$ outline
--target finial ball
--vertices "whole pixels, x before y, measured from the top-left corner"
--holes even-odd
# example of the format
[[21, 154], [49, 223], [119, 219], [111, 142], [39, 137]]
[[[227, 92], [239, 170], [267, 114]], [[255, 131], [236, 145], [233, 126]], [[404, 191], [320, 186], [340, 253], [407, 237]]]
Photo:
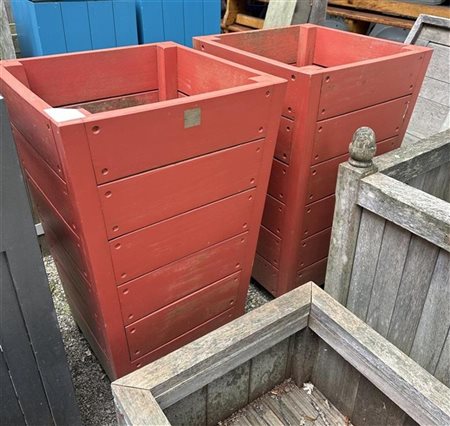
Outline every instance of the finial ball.
[[376, 151], [376, 139], [374, 131], [368, 127], [361, 127], [353, 134], [352, 141], [349, 146], [349, 150], [350, 156], [349, 163], [356, 167], [362, 167], [364, 168], [372, 166], [372, 160], [375, 155]]

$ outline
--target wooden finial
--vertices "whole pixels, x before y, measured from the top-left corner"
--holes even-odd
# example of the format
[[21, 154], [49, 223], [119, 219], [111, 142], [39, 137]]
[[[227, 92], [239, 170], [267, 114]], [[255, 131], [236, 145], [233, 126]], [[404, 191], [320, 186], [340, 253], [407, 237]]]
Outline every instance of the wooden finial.
[[375, 155], [376, 151], [376, 139], [374, 131], [368, 127], [359, 127], [355, 132], [352, 137], [352, 141], [349, 146], [349, 151], [350, 155], [349, 162], [352, 166], [363, 168], [370, 168], [373, 164], [372, 160]]

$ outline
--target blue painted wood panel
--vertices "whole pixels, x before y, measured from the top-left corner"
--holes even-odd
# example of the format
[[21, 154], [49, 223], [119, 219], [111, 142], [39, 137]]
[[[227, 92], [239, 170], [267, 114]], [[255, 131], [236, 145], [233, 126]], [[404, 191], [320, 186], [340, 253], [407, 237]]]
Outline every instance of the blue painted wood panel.
[[62, 53], [129, 45], [138, 44], [135, 0], [122, 0], [56, 1], [34, 2], [27, 0], [15, 0], [11, 2], [16, 23], [22, 57]]
[[139, 43], [149, 43], [163, 41], [173, 41], [190, 46], [192, 45], [192, 37], [197, 35], [214, 34], [220, 33], [220, 24], [221, 0], [136, 0], [139, 38]]
[[98, 49], [107, 48], [112, 46], [116, 46], [116, 38], [114, 26], [114, 21], [113, 6], [111, 1], [98, 0], [96, 1], [87, 1], [88, 7], [91, 40], [93, 49]]
[[66, 40], [66, 44], [67, 52], [72, 52], [92, 49], [92, 44], [90, 32], [90, 25], [88, 11], [88, 2], [75, 1], [59, 2], [62, 14]]

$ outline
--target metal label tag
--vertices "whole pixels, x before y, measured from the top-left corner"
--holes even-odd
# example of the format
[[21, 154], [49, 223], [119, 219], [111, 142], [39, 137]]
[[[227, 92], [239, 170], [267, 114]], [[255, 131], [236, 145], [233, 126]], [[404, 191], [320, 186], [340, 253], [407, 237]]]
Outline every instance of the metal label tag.
[[197, 107], [198, 108], [189, 109], [184, 111], [184, 128], [189, 128], [197, 126], [201, 124], [201, 108]]

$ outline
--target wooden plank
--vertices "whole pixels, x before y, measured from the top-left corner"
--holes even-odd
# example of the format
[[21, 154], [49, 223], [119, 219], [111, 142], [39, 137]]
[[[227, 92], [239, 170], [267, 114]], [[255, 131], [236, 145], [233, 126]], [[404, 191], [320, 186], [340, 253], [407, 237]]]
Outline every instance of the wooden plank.
[[283, 216], [285, 212], [286, 208], [285, 204], [284, 204], [268, 194], [266, 198], [262, 221], [262, 225], [268, 229], [277, 236], [282, 237], [283, 235]]
[[327, 9], [327, 13], [332, 16], [340, 17], [346, 19], [352, 19], [357, 21], [368, 22], [372, 23], [385, 25], [408, 29], [412, 28], [413, 24], [411, 20], [407, 19], [383, 15], [375, 13], [365, 12], [357, 10], [351, 10], [338, 7], [329, 6]]
[[131, 386], [150, 390], [163, 409], [225, 374], [267, 349], [305, 327], [308, 315], [311, 289], [310, 285], [301, 287], [288, 295], [280, 297], [270, 304], [265, 305], [265, 309], [255, 310], [225, 326], [151, 364], [115, 382], [112, 386]]
[[[264, 29], [274, 28], [287, 26], [291, 24], [294, 13], [297, 6], [297, 0], [287, 0], [282, 2], [280, 1], [273, 1], [269, 2], [269, 3], [264, 21]], [[300, 5], [305, 5], [305, 2], [301, 2]], [[308, 8], [311, 6], [307, 5], [306, 7]]]
[[363, 126], [367, 126], [374, 130], [378, 141], [383, 141], [398, 136], [404, 122], [404, 118], [410, 104], [411, 98], [409, 95], [395, 100], [373, 106], [333, 118], [321, 121], [316, 124], [314, 139], [314, 148], [311, 160], [313, 164], [316, 164], [334, 157], [340, 156], [348, 153], [348, 144], [351, 140], [354, 132], [359, 128]]
[[289, 354], [289, 339], [285, 339], [277, 344], [272, 346], [256, 356], [251, 360], [250, 371], [250, 380], [248, 390], [249, 401], [255, 400], [274, 387], [284, 381], [287, 377], [287, 369]]
[[311, 236], [331, 226], [332, 225], [332, 221], [335, 203], [335, 196], [331, 195], [318, 201], [309, 204], [304, 207], [304, 220], [301, 235], [304, 238]]
[[300, 246], [298, 257], [298, 269], [299, 271], [327, 257], [331, 233], [331, 228], [328, 228], [312, 236], [301, 241]]
[[373, 284], [366, 316], [363, 318], [367, 324], [384, 337], [387, 336], [399, 288], [411, 238], [411, 233], [404, 229], [390, 222], [386, 222], [385, 229], [380, 251]]
[[330, 255], [327, 267], [327, 271], [325, 283], [325, 290], [341, 303], [345, 303], [348, 296], [349, 287], [353, 265], [353, 261], [361, 217], [361, 210], [356, 204], [359, 191], [359, 180], [363, 177], [371, 174], [375, 172], [376, 168], [359, 168], [352, 166], [348, 163], [340, 164], [336, 190], [336, 197], [337, 203], [334, 214], [332, 232], [330, 246]]
[[375, 213], [444, 249], [450, 252], [450, 212], [446, 202], [382, 174], [378, 174], [364, 178], [360, 183], [360, 189], [357, 202], [361, 206]]
[[187, 396], [164, 410], [165, 414], [170, 422], [171, 425], [181, 425], [185, 426], [196, 425], [206, 425], [207, 416], [207, 390], [205, 386], [197, 391]]
[[268, 291], [274, 296], [278, 296], [277, 289], [278, 278], [279, 274], [279, 270], [269, 262], [261, 256], [256, 253], [253, 266], [252, 273], [252, 277]]
[[[137, 46], [132, 48], [120, 49], [107, 49], [100, 52], [85, 52], [64, 56], [49, 56], [37, 59], [32, 58], [21, 61], [26, 70], [30, 86], [37, 95], [45, 100], [53, 107], [72, 104], [157, 89], [156, 46]], [[97, 70], [95, 74], [87, 71], [93, 69]], [[103, 81], [103, 85], [98, 85], [99, 78]], [[68, 78], [73, 84], [66, 85]], [[75, 88], [83, 87], [82, 93]], [[125, 68], [115, 64], [126, 64]], [[61, 72], [62, 68], [66, 72]]]
[[450, 18], [450, 12], [444, 8], [439, 6], [434, 6], [423, 4], [418, 4], [409, 2], [397, 1], [393, 2], [389, 0], [329, 0], [329, 5], [343, 6], [353, 8], [369, 10], [380, 12], [397, 16], [403, 16], [416, 19], [421, 14], [426, 14]]
[[[135, 360], [180, 336], [210, 320], [231, 308], [236, 304], [240, 281], [240, 271], [232, 275], [207, 286], [125, 327], [130, 355], [130, 359]], [[214, 303], [208, 302], [214, 299]]]
[[419, 97], [411, 119], [411, 123], [408, 127], [408, 132], [420, 138], [427, 138], [445, 129], [448, 115], [448, 109], [445, 108], [440, 104], [432, 100], [421, 97]]
[[[250, 364], [253, 360], [245, 363], [208, 384], [207, 389], [207, 425], [217, 425], [220, 421], [225, 419], [248, 404], [249, 400], [249, 396]], [[198, 422], [191, 422], [190, 425], [199, 424]]]
[[450, 298], [450, 256], [448, 252], [440, 250], [432, 276], [431, 281], [424, 304], [410, 353], [410, 357], [432, 374], [434, 374], [442, 352], [446, 337], [448, 335], [450, 327], [450, 313], [448, 305]]
[[418, 176], [412, 180], [408, 182], [408, 185], [421, 190], [429, 194], [439, 198], [447, 202], [450, 202], [450, 162], [440, 166], [435, 169]]
[[236, 24], [245, 26], [257, 29], [262, 29], [264, 26], [264, 19], [259, 18], [241, 13], [236, 14]]
[[[255, 190], [250, 190], [166, 220], [112, 240], [109, 244], [116, 278], [118, 283], [122, 283], [163, 266], [167, 264], [248, 230], [248, 223], [253, 201]], [[152, 253], [150, 260], [148, 253]]]
[[164, 266], [150, 273], [128, 282], [118, 287], [118, 292], [124, 324], [127, 325], [192, 293], [235, 272], [238, 264], [248, 246], [248, 234], [244, 233], [206, 249], [195, 253], [180, 260]]
[[280, 251], [281, 245], [281, 241], [278, 237], [268, 230], [263, 226], [261, 225], [258, 240], [257, 253], [276, 267], [280, 266], [279, 265]]
[[[110, 239], [191, 210], [251, 188], [260, 184], [259, 174], [264, 145], [263, 141], [259, 140], [249, 143], [185, 161], [102, 185], [98, 189], [107, 228], [107, 232]], [[229, 170], [234, 168], [236, 172], [230, 175]]]
[[11, 33], [8, 18], [6, 11], [5, 5], [5, 1], [1, 0], [0, 11], [0, 59], [4, 60], [7, 59], [15, 59], [16, 55]]
[[[265, 137], [267, 129], [261, 129], [261, 117], [265, 117], [271, 105], [272, 96], [266, 97], [266, 93], [270, 86], [263, 84], [260, 89], [253, 87], [257, 91], [242, 89], [230, 89], [230, 93], [214, 97], [202, 94], [194, 101], [189, 97], [167, 101], [164, 103], [152, 104], [125, 110], [119, 117], [113, 112], [106, 112], [93, 115], [86, 119], [86, 130], [88, 135], [94, 167], [98, 183], [103, 183], [119, 178], [198, 156]], [[185, 129], [184, 124], [184, 112], [199, 107], [201, 112], [199, 125]], [[164, 134], [164, 144], [160, 144], [160, 134]], [[133, 150], [129, 149], [129, 140], [133, 140]], [[245, 122], [238, 124], [243, 116], [247, 117]], [[188, 139], [196, 143], [179, 143]], [[222, 132], [216, 133], [216, 128], [222, 128]], [[229, 108], [230, 102], [234, 105], [233, 110]], [[225, 121], [228, 125], [223, 127]]]
[[281, 118], [279, 130], [275, 152], [275, 158], [285, 163], [289, 164], [290, 160], [292, 140], [294, 127], [294, 121], [286, 117], [282, 116]]
[[289, 166], [275, 159], [274, 160], [272, 166], [271, 174], [268, 189], [268, 194], [282, 202], [286, 203], [288, 187], [289, 183]]
[[313, 369], [316, 360], [319, 347], [319, 338], [308, 328], [304, 329], [295, 334], [294, 339], [294, 344], [291, 351], [292, 359], [290, 373], [293, 379], [298, 386], [302, 386], [303, 384], [312, 380]]
[[446, 385], [450, 387], [450, 332], [448, 334], [441, 353], [439, 361], [434, 374], [436, 378]]
[[295, 286], [302, 285], [310, 281], [317, 283], [317, 284], [322, 286], [325, 281], [326, 270], [327, 264], [327, 257], [297, 272], [296, 280], [295, 282]]
[[[406, 52], [381, 59], [373, 59], [351, 65], [342, 65], [338, 63], [331, 63], [332, 53], [328, 52], [324, 61], [319, 57], [313, 58], [317, 65], [337, 67], [328, 72], [323, 78], [328, 80], [328, 84], [323, 84], [321, 99], [317, 119], [321, 120], [333, 117], [393, 99], [408, 95], [413, 92], [419, 72], [427, 64], [431, 55], [431, 50], [422, 53], [414, 52]], [[334, 57], [339, 50], [329, 43], [328, 49], [334, 51]], [[409, 69], [410, 73], [406, 77], [403, 69]], [[344, 61], [349, 59], [339, 57], [338, 61]], [[373, 87], [378, 87], [377, 91], [373, 91]], [[348, 46], [349, 51], [355, 51]], [[353, 90], [358, 86], [358, 91]], [[321, 43], [318, 38], [317, 43]], [[369, 80], [371, 84], [367, 84]]]
[[420, 238], [413, 236], [411, 241], [403, 271], [402, 279], [399, 287], [388, 333], [386, 338], [404, 352], [409, 355], [420, 318], [427, 295], [431, 279], [436, 262], [439, 250], [436, 246]]
[[402, 147], [400, 151], [391, 152], [374, 159], [374, 163], [380, 172], [395, 179], [403, 182], [407, 182], [417, 176], [439, 167], [443, 164], [448, 162], [448, 158], [450, 158], [450, 145], [448, 141], [450, 137], [450, 129], [432, 136], [413, 145]]
[[376, 333], [355, 316], [347, 311], [331, 297], [316, 287], [313, 287], [312, 303], [309, 327], [327, 343], [337, 350], [342, 357], [351, 364], [366, 377], [388, 397], [416, 421], [423, 424], [434, 424], [438, 425], [450, 422], [450, 390], [399, 350]]
[[349, 291], [347, 301], [345, 305], [350, 311], [363, 320], [367, 319], [366, 318], [379, 259], [380, 252], [385, 230], [385, 220], [381, 217], [363, 209], [354, 258]]
[[[117, 387], [113, 387], [112, 390], [116, 407], [119, 413], [119, 424], [124, 425], [136, 425], [145, 424], [148, 418], [150, 418], [157, 424], [163, 426], [170, 426], [171, 424], [149, 391], [145, 391], [140, 389]], [[146, 417], [147, 413], [150, 417]]]

